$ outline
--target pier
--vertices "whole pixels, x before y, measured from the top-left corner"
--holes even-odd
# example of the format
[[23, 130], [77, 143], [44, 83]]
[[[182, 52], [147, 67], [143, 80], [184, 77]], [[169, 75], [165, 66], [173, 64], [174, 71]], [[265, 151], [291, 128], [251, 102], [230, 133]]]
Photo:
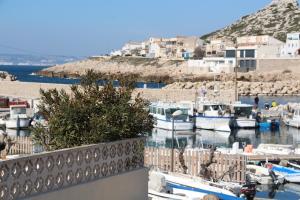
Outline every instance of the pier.
[[266, 160], [270, 161], [274, 161], [289, 160], [300, 160], [300, 156], [299, 154], [296, 154], [292, 155], [248, 155], [247, 158], [248, 161], [266, 161]]

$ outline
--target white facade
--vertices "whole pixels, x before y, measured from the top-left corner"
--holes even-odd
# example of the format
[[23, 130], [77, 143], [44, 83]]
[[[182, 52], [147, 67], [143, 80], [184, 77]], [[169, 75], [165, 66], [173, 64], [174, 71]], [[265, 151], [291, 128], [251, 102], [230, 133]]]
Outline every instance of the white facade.
[[300, 52], [300, 34], [299, 32], [297, 33], [288, 33], [287, 35], [286, 44], [283, 45], [281, 49], [281, 56], [284, 57], [294, 57], [299, 56]]
[[232, 72], [235, 66], [235, 58], [214, 57], [213, 57], [206, 57], [201, 60], [189, 60], [188, 63], [188, 67], [191, 68], [203, 68], [202, 72], [204, 69], [208, 69], [209, 72], [218, 72], [216, 73], [225, 72]]

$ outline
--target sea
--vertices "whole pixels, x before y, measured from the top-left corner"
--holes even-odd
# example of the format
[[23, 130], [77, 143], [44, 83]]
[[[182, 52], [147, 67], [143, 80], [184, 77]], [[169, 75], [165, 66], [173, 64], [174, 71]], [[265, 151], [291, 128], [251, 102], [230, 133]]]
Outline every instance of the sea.
[[[66, 84], [77, 84], [81, 81], [80, 80], [79, 78], [67, 78], [51, 77], [47, 77], [36, 75], [34, 74], [37, 72], [48, 67], [49, 66], [24, 66], [4, 65], [0, 65], [0, 71], [4, 71], [8, 72], [8, 73], [16, 76], [18, 81], [25, 82], [32, 82], [45, 83]], [[148, 82], [147, 83], [143, 82], [137, 82], [136, 87], [139, 88], [153, 88], [151, 89], [164, 87], [165, 85], [164, 83], [160, 83]], [[114, 84], [117, 85], [117, 81], [115, 81]]]
[[[199, 130], [180, 132], [175, 132], [175, 138], [174, 143], [176, 148], [186, 146], [192, 148], [201, 147], [205, 147], [212, 144], [218, 147], [232, 147], [233, 142], [239, 142], [241, 147], [246, 144], [251, 144], [255, 147], [262, 143], [269, 144], [289, 144], [300, 149], [300, 130], [295, 128], [287, 127], [283, 124], [279, 128], [275, 130], [263, 129], [250, 129], [240, 130], [227, 134], [221, 132], [217, 132], [205, 130]], [[0, 71], [5, 71], [16, 76], [19, 81], [24, 82], [52, 83], [61, 84], [76, 84], [80, 82], [80, 79], [55, 78], [38, 76], [33, 74], [47, 67], [43, 66], [0, 66]], [[300, 199], [300, 185], [294, 184], [288, 184], [278, 188], [266, 187], [259, 187], [256, 197], [267, 199]], [[172, 139], [172, 133], [173, 132], [161, 129], [153, 129], [153, 131], [148, 134], [146, 145], [154, 147], [171, 147]], [[285, 96], [281, 97], [265, 96], [260, 96], [260, 101], [259, 106], [263, 107], [266, 102], [270, 104], [274, 100], [280, 104], [285, 104], [289, 102], [300, 102], [300, 97], [296, 96]], [[137, 83], [137, 88], [160, 88], [166, 85], [163, 83], [146, 83], [141, 82]], [[28, 130], [7, 130], [9, 135], [30, 136], [30, 131]], [[240, 101], [244, 103], [253, 104], [254, 101], [254, 97], [240, 97]]]

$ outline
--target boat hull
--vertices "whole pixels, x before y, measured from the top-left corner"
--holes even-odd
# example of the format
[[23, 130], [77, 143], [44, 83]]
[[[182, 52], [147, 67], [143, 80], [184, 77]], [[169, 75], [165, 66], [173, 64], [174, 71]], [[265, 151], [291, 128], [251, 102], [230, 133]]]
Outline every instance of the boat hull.
[[[194, 126], [194, 123], [192, 122], [184, 122], [174, 121], [174, 130], [180, 131], [189, 130], [193, 130]], [[161, 129], [170, 130], [172, 130], [173, 126], [172, 125], [172, 121], [168, 121], [157, 119], [156, 120], [156, 124], [155, 122], [154, 127]]]
[[27, 128], [29, 127], [29, 119], [25, 119], [19, 118], [17, 119], [10, 119], [6, 121], [6, 128], [12, 129]]
[[292, 127], [297, 128], [299, 129], [300, 127], [300, 121], [291, 119], [292, 120], [287, 120], [286, 119], [285, 124]]
[[222, 131], [226, 132], [230, 132], [229, 121], [230, 123], [230, 118], [228, 117], [205, 117], [199, 116], [197, 117], [196, 118], [196, 128], [200, 129], [211, 130]]
[[238, 128], [255, 128], [257, 127], [257, 123], [255, 119], [236, 119], [236, 123]]
[[285, 175], [284, 177], [287, 182], [292, 183], [300, 183], [300, 172], [299, 174], [295, 174]]

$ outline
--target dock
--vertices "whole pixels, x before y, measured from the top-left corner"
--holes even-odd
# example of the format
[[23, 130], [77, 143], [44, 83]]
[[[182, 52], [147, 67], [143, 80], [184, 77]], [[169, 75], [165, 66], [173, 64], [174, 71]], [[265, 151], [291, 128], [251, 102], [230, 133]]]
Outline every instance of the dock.
[[268, 160], [269, 161], [273, 161], [290, 160], [300, 160], [300, 154], [294, 154], [292, 155], [247, 155], [248, 162], [249, 161], [264, 161]]

